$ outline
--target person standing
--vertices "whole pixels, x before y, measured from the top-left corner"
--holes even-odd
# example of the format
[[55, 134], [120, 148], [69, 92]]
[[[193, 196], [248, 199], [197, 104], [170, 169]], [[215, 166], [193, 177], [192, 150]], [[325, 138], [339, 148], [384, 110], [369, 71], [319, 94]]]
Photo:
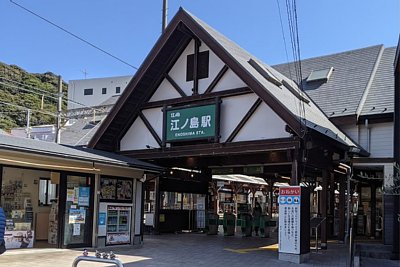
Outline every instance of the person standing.
[[0, 206], [0, 254], [3, 254], [6, 250], [4, 237], [6, 224], [6, 217], [3, 209]]
[[256, 202], [254, 207], [253, 212], [254, 228], [256, 236], [258, 236], [258, 232], [260, 224], [260, 220], [262, 212], [262, 210], [261, 205], [257, 202]]

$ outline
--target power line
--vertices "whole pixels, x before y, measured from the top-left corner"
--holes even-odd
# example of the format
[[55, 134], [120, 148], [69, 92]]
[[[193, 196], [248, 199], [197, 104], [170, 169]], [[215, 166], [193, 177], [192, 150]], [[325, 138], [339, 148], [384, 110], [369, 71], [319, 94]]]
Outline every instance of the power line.
[[0, 76], [0, 79], [5, 80], [9, 82], [15, 83], [23, 86], [29, 87], [29, 88], [37, 90], [37, 91], [42, 93], [43, 94], [52, 94], [55, 98], [57, 95], [58, 94], [54, 93], [44, 90], [38, 88], [30, 85], [29, 84], [25, 84], [18, 81], [9, 79], [3, 76]]
[[284, 30], [280, 7], [279, 0], [276, 0], [278, 8], [278, 10], [280, 21], [281, 29], [284, 45], [286, 57], [290, 79], [292, 80], [291, 67], [290, 69], [289, 58], [287, 48], [286, 40]]
[[49, 112], [33, 109], [26, 107], [14, 104], [8, 102], [0, 101], [0, 105], [4, 105], [11, 106], [22, 109], [27, 110], [29, 109], [30, 110], [34, 112], [36, 112], [52, 116], [56, 117], [57, 115], [57, 114]]
[[61, 30], [79, 40], [98, 50], [111, 57], [121, 62], [126, 65], [127, 65], [136, 70], [138, 69], [138, 68], [125, 61], [118, 57], [108, 52], [94, 44], [88, 41], [66, 29], [62, 27], [47, 19], [40, 15], [21, 5], [17, 3], [12, 0], [10, 0], [10, 2], [24, 10], [39, 18], [48, 23]]
[[[10, 84], [0, 82], [0, 84], [4, 85], [5, 86], [11, 87], [17, 90], [21, 90], [31, 92], [40, 95], [45, 95], [50, 98], [57, 100], [58, 100], [57, 95], [58, 94], [52, 93], [51, 92], [49, 96], [49, 92], [43, 90], [29, 85], [5, 78], [0, 76], [0, 79], [6, 80], [13, 83], [16, 83], [22, 86], [26, 86], [34, 89], [38, 91], [38, 92], [31, 91], [31, 90], [13, 85], [8, 85]], [[80, 105], [85, 108], [89, 108], [95, 110], [97, 110], [95, 108], [91, 107], [77, 101], [67, 98], [63, 98], [63, 101], [73, 103]]]
[[18, 90], [29, 92], [35, 94], [42, 96], [42, 95], [48, 97], [46, 98], [51, 98], [57, 100], [57, 98], [50, 95], [48, 95], [41, 93], [36, 92], [32, 90], [27, 89], [13, 85], [8, 84], [3, 82], [0, 82], [0, 85]]

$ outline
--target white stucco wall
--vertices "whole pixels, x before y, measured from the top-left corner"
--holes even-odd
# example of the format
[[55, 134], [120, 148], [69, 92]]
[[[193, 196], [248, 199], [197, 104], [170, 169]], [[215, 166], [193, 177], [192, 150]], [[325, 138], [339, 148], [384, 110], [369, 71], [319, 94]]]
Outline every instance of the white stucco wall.
[[120, 141], [120, 150], [123, 151], [143, 149], [146, 149], [146, 145], [153, 147], [159, 147], [157, 142], [151, 134], [151, 133], [147, 128], [142, 120], [138, 117], [124, 136]]
[[234, 139], [234, 142], [241, 141], [257, 140], [261, 140], [279, 138], [290, 137], [289, 133], [285, 131], [286, 123], [268, 106], [263, 102], [257, 109], [237, 135]]
[[[123, 92], [127, 85], [131, 81], [132, 76], [118, 76], [116, 77], [96, 78], [92, 79], [70, 80], [68, 84], [68, 98], [75, 101], [83, 104], [88, 107], [100, 105], [103, 102], [115, 95], [119, 95]], [[72, 102], [68, 102], [67, 109], [83, 108], [83, 106]], [[93, 95], [84, 95], [84, 89], [90, 89], [91, 87], [93, 90]], [[119, 94], [116, 93], [116, 87], [120, 87], [121, 90]], [[106, 88], [107, 93], [102, 95], [102, 88]]]

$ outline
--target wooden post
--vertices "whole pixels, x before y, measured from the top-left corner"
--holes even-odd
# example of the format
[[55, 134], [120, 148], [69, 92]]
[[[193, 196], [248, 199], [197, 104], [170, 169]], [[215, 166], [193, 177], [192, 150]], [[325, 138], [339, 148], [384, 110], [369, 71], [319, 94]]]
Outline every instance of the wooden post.
[[154, 192], [155, 196], [154, 205], [154, 231], [157, 235], [159, 232], [159, 212], [161, 208], [161, 204], [160, 179], [161, 179], [159, 175], [158, 177], [155, 178]]
[[328, 233], [328, 237], [332, 237], [334, 236], [335, 220], [334, 216], [335, 206], [335, 183], [334, 176], [335, 176], [332, 172], [330, 175], [329, 198], [329, 208], [328, 219], [329, 217], [328, 225], [329, 229]]
[[339, 197], [339, 231], [338, 240], [344, 242], [345, 240], [345, 204], [346, 200], [345, 195], [346, 185], [346, 181], [342, 176], [340, 180]]
[[291, 186], [295, 186], [299, 185], [299, 175], [300, 175], [299, 171], [299, 167], [298, 156], [299, 152], [298, 149], [296, 149], [292, 151], [292, 166], [290, 184]]
[[274, 185], [273, 179], [270, 179], [269, 184], [269, 192], [268, 196], [269, 194], [268, 202], [269, 210], [269, 214], [271, 217], [272, 219], [273, 209], [273, 183]]
[[329, 177], [328, 172], [327, 170], [322, 170], [322, 182], [321, 203], [321, 214], [323, 218], [326, 218], [322, 223], [321, 226], [321, 249], [327, 249], [327, 204], [328, 205], [327, 201], [328, 191], [328, 181]]
[[370, 215], [371, 221], [370, 225], [371, 229], [371, 233], [370, 233], [372, 238], [375, 238], [376, 228], [376, 185], [373, 181], [373, 183], [371, 183], [371, 211]]

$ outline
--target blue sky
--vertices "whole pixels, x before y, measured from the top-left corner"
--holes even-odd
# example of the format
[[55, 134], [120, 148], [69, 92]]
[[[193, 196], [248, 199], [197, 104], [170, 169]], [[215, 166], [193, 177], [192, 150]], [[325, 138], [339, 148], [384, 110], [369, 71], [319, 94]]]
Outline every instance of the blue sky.
[[[161, 34], [161, 20], [162, 0], [68, 0], [60, 1], [38, 0], [13, 0], [18, 3], [137, 67], [138, 68]], [[0, 0], [0, 61], [9, 64], [15, 64], [30, 72], [42, 73], [49, 71], [62, 75], [64, 80], [84, 79], [83, 69], [87, 71], [87, 78], [127, 75], [133, 75], [135, 70], [96, 50], [21, 9], [7, 0]], [[300, 0], [297, 5], [300, 46], [302, 59], [380, 44], [388, 47], [397, 45], [400, 29], [400, 0], [338, 0], [332, 1], [318, 0]], [[277, 1], [255, 0], [239, 1], [229, 0], [169, 0], [169, 21], [181, 6], [265, 62], [270, 65], [287, 62], [279, 17]], [[279, 0], [287, 44], [289, 40], [286, 12], [285, 0]]]

